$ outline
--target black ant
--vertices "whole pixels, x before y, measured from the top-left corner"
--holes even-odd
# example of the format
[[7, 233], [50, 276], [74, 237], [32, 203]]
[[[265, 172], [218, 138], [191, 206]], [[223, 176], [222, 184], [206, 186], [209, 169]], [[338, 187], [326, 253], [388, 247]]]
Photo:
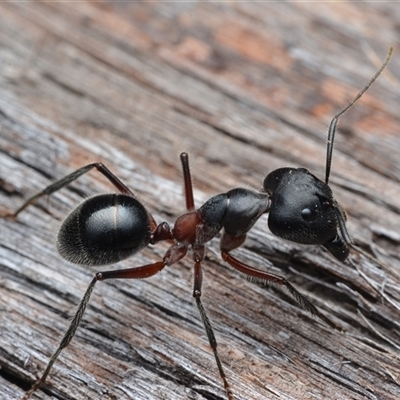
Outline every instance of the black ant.
[[96, 282], [111, 279], [136, 279], [147, 278], [158, 273], [164, 268], [178, 262], [191, 250], [194, 266], [194, 284], [193, 293], [228, 399], [233, 400], [234, 396], [218, 354], [217, 343], [211, 324], [201, 301], [202, 287], [202, 263], [205, 253], [205, 245], [223, 230], [220, 241], [221, 256], [230, 266], [244, 274], [259, 281], [270, 282], [285, 286], [300, 305], [333, 328], [338, 327], [326, 317], [303, 295], [294, 288], [284, 277], [249, 266], [231, 255], [231, 251], [243, 245], [247, 233], [263, 214], [269, 213], [268, 225], [272, 233], [284, 239], [303, 244], [321, 245], [340, 261], [346, 260], [351, 249], [371, 257], [353, 244], [347, 229], [345, 212], [335, 199], [328, 184], [330, 173], [334, 136], [339, 118], [365, 93], [387, 65], [393, 52], [391, 47], [382, 65], [368, 83], [347, 106], [340, 110], [331, 121], [328, 136], [325, 182], [321, 181], [307, 170], [302, 168], [281, 168], [271, 172], [265, 178], [260, 192], [242, 188], [236, 188], [207, 200], [200, 208], [195, 210], [188, 154], [182, 153], [180, 157], [182, 164], [187, 212], [179, 217], [171, 229], [166, 221], [158, 224], [127, 186], [102, 163], [95, 163], [84, 166], [46, 188], [26, 201], [17, 211], [2, 216], [14, 218], [30, 205], [42, 197], [56, 192], [89, 171], [95, 169], [105, 176], [120, 193], [97, 195], [84, 201], [67, 216], [58, 234], [57, 248], [62, 257], [73, 263], [91, 266], [112, 264], [128, 258], [150, 244], [166, 241], [172, 243], [162, 260], [139, 267], [98, 272], [91, 281], [66, 332], [41, 377], [25, 395], [23, 399], [28, 399], [45, 381], [52, 367], [62, 350], [70, 343], [80, 323]]

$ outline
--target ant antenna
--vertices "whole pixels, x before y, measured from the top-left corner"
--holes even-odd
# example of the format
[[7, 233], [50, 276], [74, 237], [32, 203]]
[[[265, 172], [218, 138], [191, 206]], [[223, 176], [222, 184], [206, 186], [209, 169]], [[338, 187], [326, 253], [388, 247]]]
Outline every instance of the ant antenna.
[[325, 183], [328, 184], [329, 180], [331, 166], [333, 147], [334, 137], [336, 130], [337, 124], [340, 116], [344, 114], [348, 109], [352, 107], [357, 100], [364, 94], [375, 81], [388, 64], [390, 60], [393, 53], [393, 47], [390, 47], [387, 55], [381, 66], [370, 80], [360, 92], [342, 109], [336, 113], [330, 124], [328, 134], [327, 151], [326, 168]]

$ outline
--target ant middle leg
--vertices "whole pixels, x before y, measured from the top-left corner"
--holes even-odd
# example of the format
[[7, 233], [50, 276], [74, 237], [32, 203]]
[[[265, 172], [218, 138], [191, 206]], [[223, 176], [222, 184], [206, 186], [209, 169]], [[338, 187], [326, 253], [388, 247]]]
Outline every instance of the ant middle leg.
[[338, 326], [320, 312], [308, 298], [302, 294], [285, 278], [279, 275], [260, 270], [244, 263], [232, 256], [229, 252], [243, 244], [247, 235], [245, 234], [233, 236], [224, 232], [220, 244], [222, 259], [235, 269], [242, 273], [262, 282], [272, 282], [282, 286], [285, 286], [298, 304], [312, 314], [318, 317], [326, 323], [332, 328], [340, 330], [342, 329]]
[[190, 170], [189, 163], [189, 157], [187, 153], [184, 152], [180, 154], [180, 156], [183, 174], [185, 194], [186, 206], [186, 210], [189, 212], [194, 210], [195, 209], [193, 192], [193, 188]]
[[199, 248], [193, 249], [194, 261], [195, 261], [194, 270], [194, 283], [193, 296], [195, 299], [203, 324], [205, 328], [209, 343], [214, 355], [216, 361], [220, 376], [224, 384], [224, 386], [228, 399], [229, 400], [234, 400], [233, 392], [227, 378], [221, 362], [217, 348], [217, 343], [213, 329], [210, 321], [201, 300], [202, 288], [202, 276], [203, 278], [201, 263], [204, 253], [204, 246], [200, 246]]

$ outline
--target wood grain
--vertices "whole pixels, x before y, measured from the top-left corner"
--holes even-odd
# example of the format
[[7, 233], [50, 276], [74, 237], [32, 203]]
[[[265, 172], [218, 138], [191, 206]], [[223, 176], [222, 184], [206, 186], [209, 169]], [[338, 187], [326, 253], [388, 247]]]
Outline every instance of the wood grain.
[[[326, 131], [330, 120], [368, 81], [392, 44], [396, 51], [389, 67], [362, 99], [341, 119], [334, 152], [331, 187], [348, 214], [348, 227], [356, 243], [389, 264], [385, 269], [353, 253], [352, 258], [362, 273], [398, 307], [400, 303], [400, 241], [399, 30], [400, 10], [395, 3], [319, 3], [97, 2], [2, 2], [0, 8], [0, 211], [17, 209], [27, 197], [88, 162], [102, 161], [130, 187], [158, 220], [171, 223], [184, 209], [179, 153], [186, 150], [190, 155], [197, 204], [234, 187], [260, 187], [267, 172], [283, 166], [301, 166], [324, 178]], [[285, 276], [323, 312], [346, 329], [345, 333], [334, 331], [296, 306], [285, 291], [259, 286], [239, 276], [220, 260], [217, 239], [210, 244], [205, 269], [203, 299], [216, 332], [220, 353], [237, 400], [283, 399], [386, 400], [400, 398], [399, 310], [375, 292], [352, 266], [340, 263], [318, 247], [297, 245], [278, 239], [268, 231], [266, 217], [257, 222], [244, 247], [234, 253], [241, 260]], [[33, 399], [209, 399], [226, 399], [192, 295], [193, 266], [189, 257], [148, 280], [99, 283], [75, 339], [58, 359], [45, 386], [34, 395]], [[95, 271], [66, 263], [56, 254], [54, 242], [60, 221], [84, 196], [113, 190], [106, 180], [94, 172], [23, 212], [17, 221], [0, 219], [0, 399], [18, 399], [40, 374], [60, 340], [76, 307]], [[138, 266], [158, 260], [168, 248], [162, 244], [148, 248], [118, 267]]]

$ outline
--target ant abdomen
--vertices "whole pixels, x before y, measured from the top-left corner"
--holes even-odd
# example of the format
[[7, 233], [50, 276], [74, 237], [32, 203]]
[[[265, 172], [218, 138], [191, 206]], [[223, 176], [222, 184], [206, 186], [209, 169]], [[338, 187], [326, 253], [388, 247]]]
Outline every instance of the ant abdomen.
[[90, 198], [81, 203], [64, 221], [59, 232], [57, 242], [57, 248], [61, 256], [65, 259], [76, 264], [80, 264], [92, 266], [110, 264], [123, 260], [144, 248], [149, 244], [151, 236], [150, 222], [148, 214], [143, 205], [133, 197], [125, 194], [105, 194]]

